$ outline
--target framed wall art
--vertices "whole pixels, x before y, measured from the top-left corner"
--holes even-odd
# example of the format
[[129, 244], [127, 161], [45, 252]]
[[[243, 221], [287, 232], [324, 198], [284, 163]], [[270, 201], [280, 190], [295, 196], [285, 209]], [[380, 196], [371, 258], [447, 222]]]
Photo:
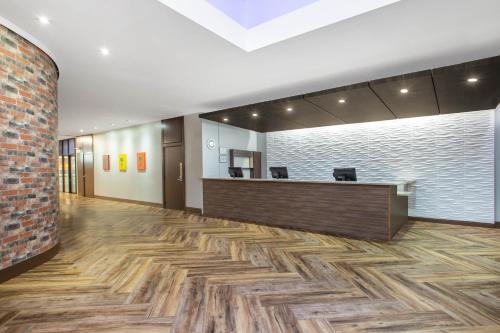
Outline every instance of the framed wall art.
[[103, 170], [106, 171], [110, 171], [110, 155], [103, 155]]
[[119, 154], [119, 171], [124, 172], [127, 170], [127, 154]]
[[137, 155], [137, 170], [141, 172], [147, 171], [146, 170], [146, 153], [144, 152], [138, 152]]

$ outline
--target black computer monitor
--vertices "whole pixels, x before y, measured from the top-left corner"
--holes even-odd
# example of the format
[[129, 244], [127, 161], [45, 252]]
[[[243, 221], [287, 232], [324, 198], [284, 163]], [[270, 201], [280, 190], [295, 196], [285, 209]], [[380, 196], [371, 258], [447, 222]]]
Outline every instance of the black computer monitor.
[[287, 167], [271, 167], [269, 168], [272, 176], [272, 178], [279, 179], [286, 179], [288, 178], [288, 174]]
[[355, 168], [334, 168], [333, 175], [336, 181], [357, 181], [356, 170]]
[[243, 171], [241, 167], [229, 167], [228, 169], [229, 175], [233, 178], [243, 178]]

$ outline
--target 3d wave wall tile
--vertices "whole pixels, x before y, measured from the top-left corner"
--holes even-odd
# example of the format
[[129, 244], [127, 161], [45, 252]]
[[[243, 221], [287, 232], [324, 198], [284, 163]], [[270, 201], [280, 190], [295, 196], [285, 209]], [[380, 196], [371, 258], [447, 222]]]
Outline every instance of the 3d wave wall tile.
[[58, 75], [56, 65], [45, 53], [17, 34], [0, 25], [0, 270], [16, 264], [49, 250], [58, 243], [57, 225], [58, 221], [57, 165], [57, 83]]
[[367, 123], [267, 133], [268, 166], [288, 166], [290, 178], [307, 179], [331, 180], [333, 167], [356, 167], [359, 181], [373, 181], [378, 182], [402, 180], [415, 180], [414, 193], [410, 197], [410, 216], [476, 222], [493, 223], [495, 211], [494, 156], [494, 110]]

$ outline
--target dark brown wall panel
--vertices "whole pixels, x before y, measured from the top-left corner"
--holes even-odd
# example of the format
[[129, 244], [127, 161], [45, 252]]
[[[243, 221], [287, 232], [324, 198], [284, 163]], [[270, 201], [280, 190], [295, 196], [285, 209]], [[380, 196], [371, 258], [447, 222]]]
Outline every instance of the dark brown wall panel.
[[[311, 103], [302, 97], [290, 98], [272, 102], [266, 104], [267, 107], [265, 111], [264, 116], [271, 114], [276, 118], [281, 118], [298, 124], [302, 127], [312, 127], [320, 125], [321, 126], [325, 126], [343, 124], [344, 122], [327, 111], [320, 108]], [[287, 110], [291, 108], [291, 112]]]
[[[373, 90], [384, 102], [393, 113], [399, 118], [404, 118], [435, 115], [439, 114], [439, 110], [431, 74], [430, 71], [416, 73], [389, 78], [370, 82], [370, 86]], [[408, 93], [404, 94], [400, 92], [403, 89], [408, 89]]]
[[[434, 115], [441, 113], [451, 113], [482, 110], [495, 108], [500, 101], [500, 56], [436, 69], [413, 73], [341, 87], [323, 91], [207, 113], [200, 115], [202, 118], [260, 132], [266, 132], [344, 124], [345, 123], [355, 123]], [[467, 82], [467, 78], [478, 78], [476, 83]], [[402, 88], [410, 89], [408, 94], [400, 94]], [[254, 112], [258, 112], [258, 117], [251, 117]], [[291, 112], [285, 111], [289, 107], [293, 108]], [[342, 99], [346, 103], [339, 103]], [[229, 120], [224, 122], [224, 117]]]
[[162, 121], [163, 129], [163, 144], [172, 144], [183, 143], [184, 121], [184, 117], [179, 117], [175, 118], [169, 119]]
[[[433, 74], [435, 82], [441, 113], [452, 113], [493, 109], [500, 103], [500, 57], [496, 57], [468, 63], [441, 68], [433, 70]], [[468, 82], [468, 78], [476, 78], [478, 82]]]
[[[373, 92], [366, 83], [353, 86], [307, 95], [304, 98], [332, 114], [346, 123], [355, 123], [395, 119], [395, 116]], [[342, 99], [346, 103], [340, 103]]]

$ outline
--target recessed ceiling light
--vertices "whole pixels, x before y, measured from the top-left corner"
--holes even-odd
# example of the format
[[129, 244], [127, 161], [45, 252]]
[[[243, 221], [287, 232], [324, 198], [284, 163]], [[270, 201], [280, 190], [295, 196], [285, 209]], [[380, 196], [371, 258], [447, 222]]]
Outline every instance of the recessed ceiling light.
[[38, 17], [38, 19], [39, 23], [43, 25], [47, 25], [50, 24], [50, 19], [46, 16], [42, 15]]
[[101, 47], [103, 48], [100, 48], [100, 51], [103, 56], [108, 56], [110, 53], [109, 49], [105, 47]]
[[224, 118], [223, 119], [224, 122], [228, 122], [230, 120], [226, 117]]
[[252, 117], [258, 117], [258, 113], [252, 113]]
[[94, 126], [93, 129], [96, 130], [99, 128], [96, 126]]
[[478, 78], [474, 77], [470, 77], [472, 78], [468, 78], [467, 81], [470, 83], [474, 83], [478, 82]]
[[80, 133], [83, 133], [85, 131], [82, 129], [80, 129]]
[[292, 107], [288, 107], [287, 109], [286, 107], [286, 111], [290, 112], [294, 110], [293, 109]]
[[404, 88], [399, 91], [403, 94], [406, 94], [410, 91], [408, 89]]
[[344, 99], [339, 99], [338, 103], [339, 102], [341, 104], [347, 103], [346, 102], [346, 100]]

